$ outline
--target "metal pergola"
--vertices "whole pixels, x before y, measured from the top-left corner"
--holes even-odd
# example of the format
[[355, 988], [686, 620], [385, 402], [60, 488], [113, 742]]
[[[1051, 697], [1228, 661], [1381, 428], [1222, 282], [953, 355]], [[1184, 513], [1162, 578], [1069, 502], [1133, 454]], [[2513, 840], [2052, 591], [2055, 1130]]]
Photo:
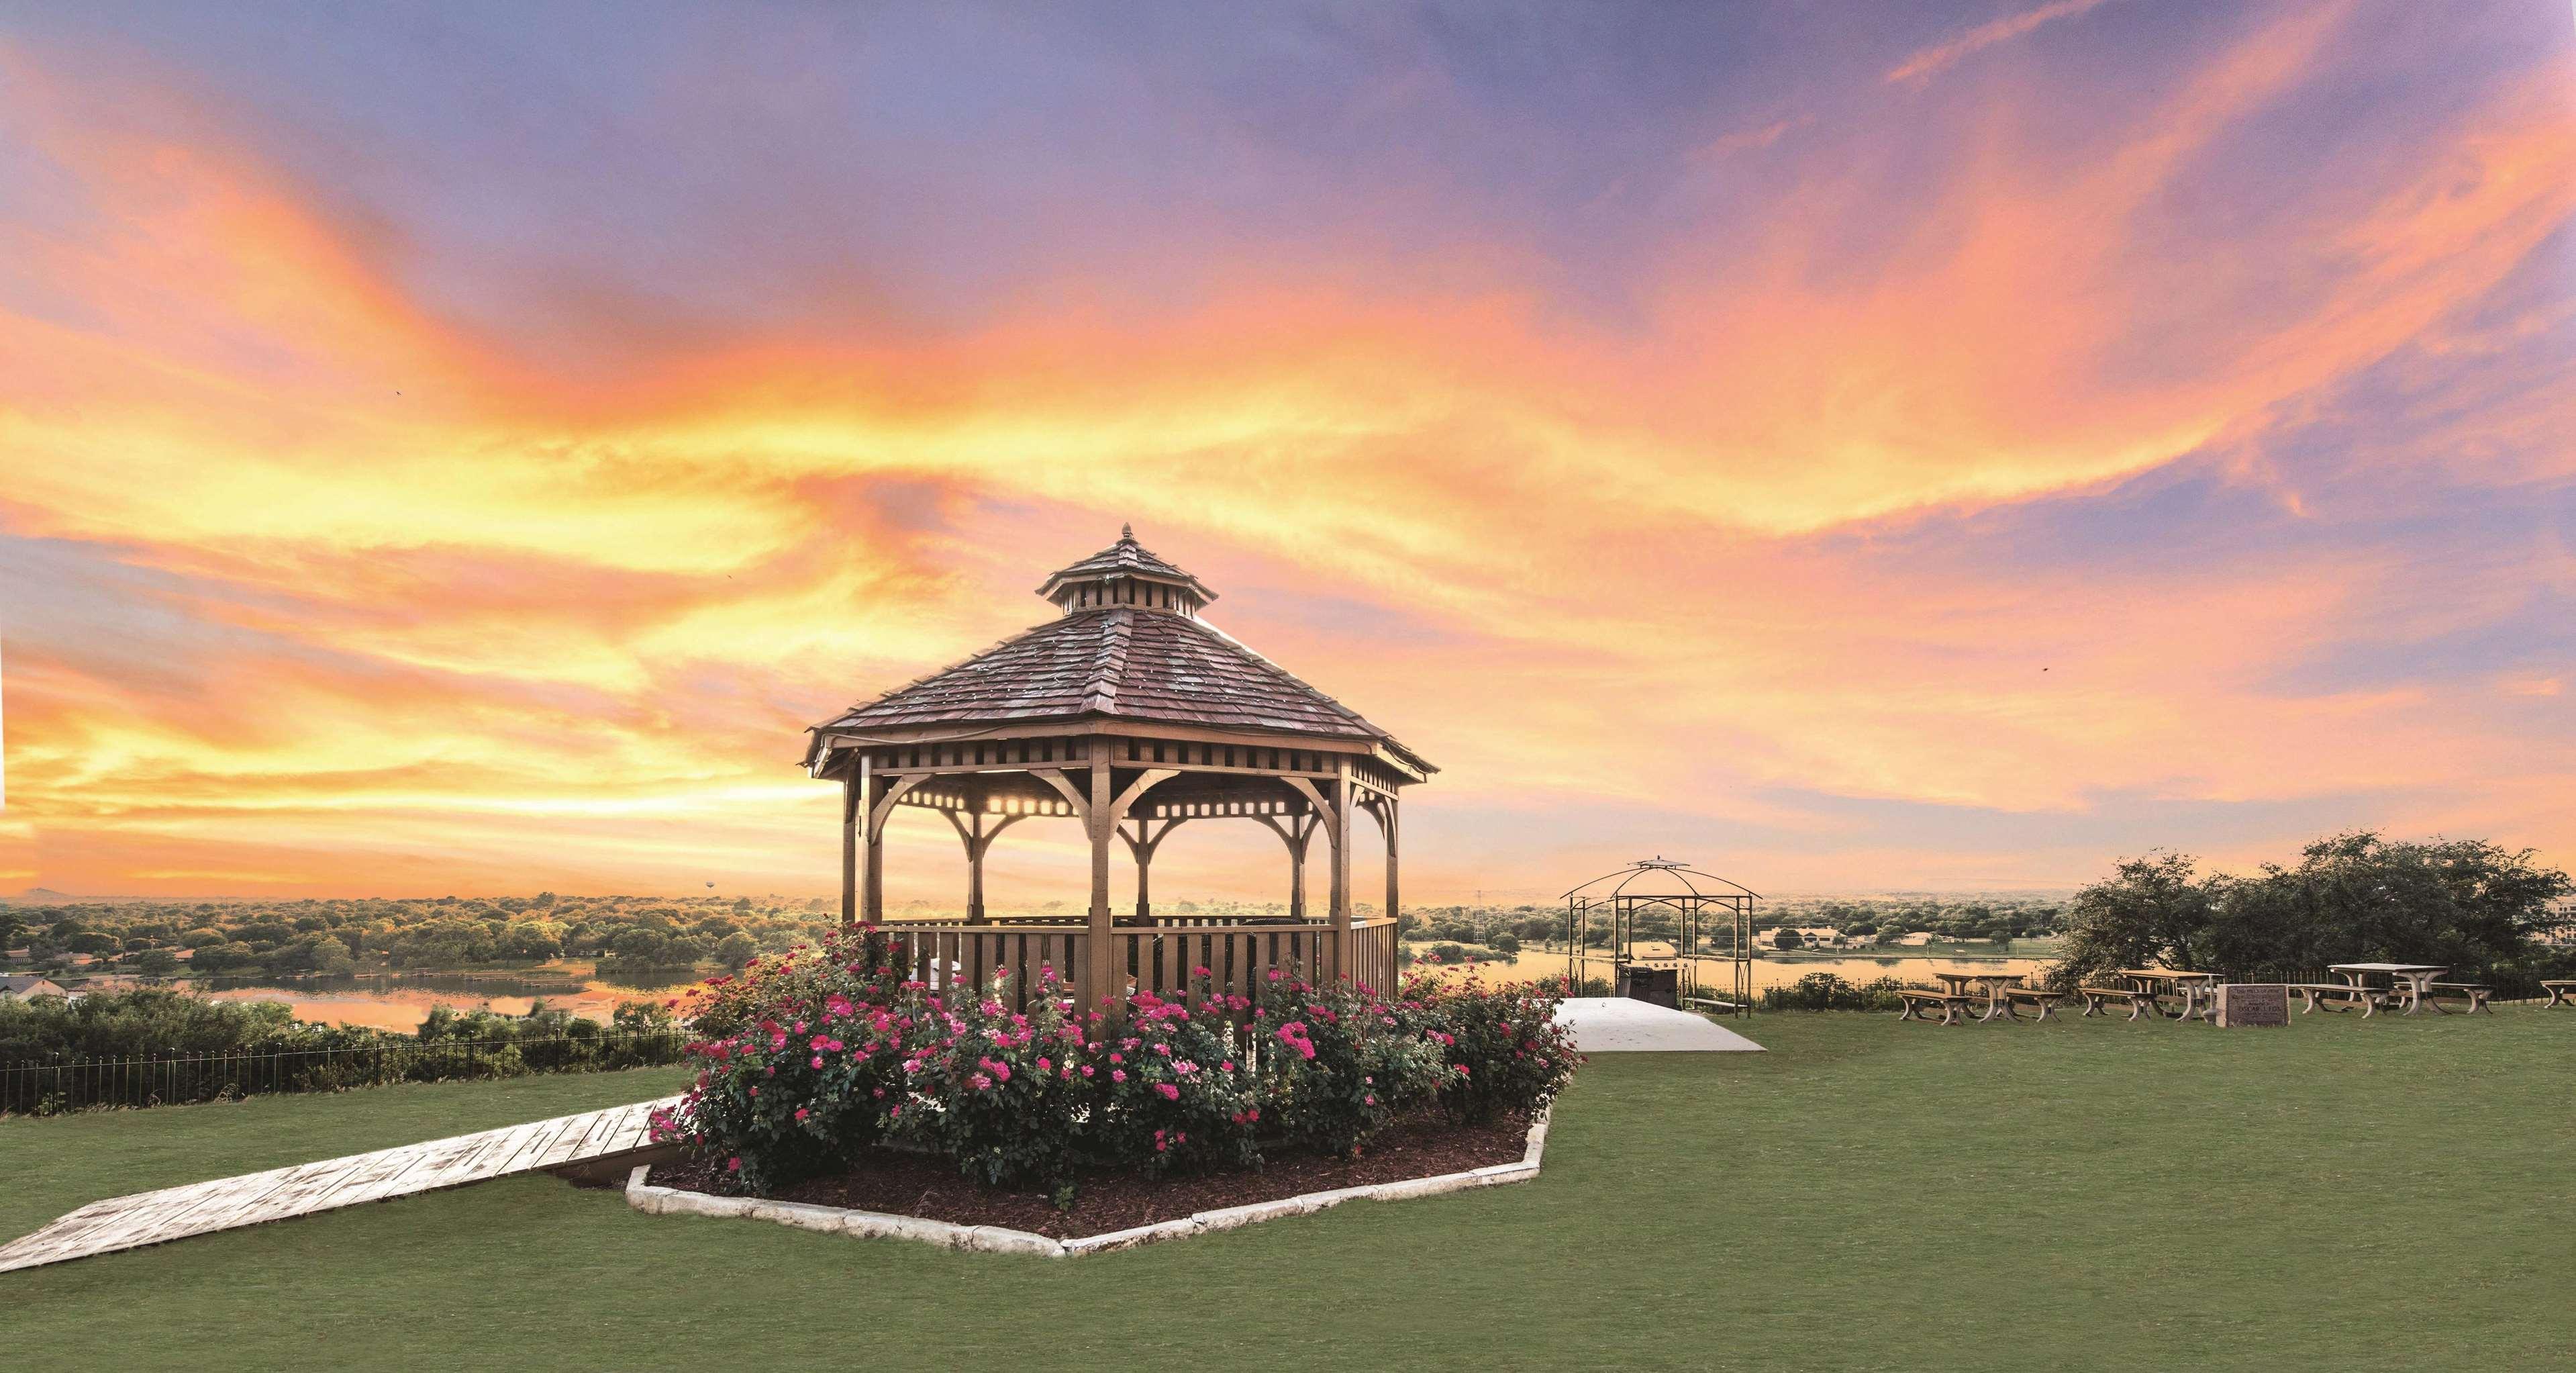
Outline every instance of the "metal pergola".
[[[1732, 881], [1659, 856], [1637, 862], [1584, 883], [1566, 892], [1570, 974], [1577, 987], [1590, 982], [1594, 966], [1602, 966], [1613, 994], [1680, 1008], [1749, 1016], [1752, 1006], [1752, 920], [1759, 894]], [[1606, 936], [1600, 952], [1594, 952], [1589, 938], [1597, 929]], [[1651, 952], [1659, 943], [1670, 952]]]

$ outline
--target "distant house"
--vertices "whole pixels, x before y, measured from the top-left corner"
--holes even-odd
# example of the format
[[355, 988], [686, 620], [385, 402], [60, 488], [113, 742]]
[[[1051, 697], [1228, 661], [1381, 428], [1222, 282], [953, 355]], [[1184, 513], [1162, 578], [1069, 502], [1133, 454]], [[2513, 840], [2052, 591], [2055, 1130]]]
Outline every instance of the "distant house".
[[1809, 946], [1818, 947], [1834, 947], [1840, 944], [1842, 940], [1841, 932], [1833, 927], [1798, 927], [1798, 932]]
[[1926, 947], [1932, 942], [1933, 936], [1930, 932], [1917, 931], [1901, 935], [1888, 942], [1901, 947]]
[[43, 977], [34, 975], [0, 975], [0, 1000], [24, 999], [42, 996], [66, 997], [68, 993], [63, 987]]

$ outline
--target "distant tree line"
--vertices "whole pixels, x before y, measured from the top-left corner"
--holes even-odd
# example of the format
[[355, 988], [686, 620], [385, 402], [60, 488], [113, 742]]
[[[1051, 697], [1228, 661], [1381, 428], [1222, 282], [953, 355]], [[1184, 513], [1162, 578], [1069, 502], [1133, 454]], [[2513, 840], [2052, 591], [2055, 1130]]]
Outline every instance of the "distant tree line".
[[546, 891], [533, 897], [96, 903], [43, 910], [0, 909], [0, 953], [23, 952], [18, 963], [51, 971], [123, 972], [143, 976], [344, 973], [381, 970], [441, 970], [534, 965], [561, 958], [594, 959], [604, 973], [623, 968], [737, 967], [758, 954], [786, 950], [837, 920], [822, 901], [620, 897], [560, 898]]
[[2195, 857], [2163, 851], [2121, 862], [2111, 877], [2080, 890], [2067, 909], [2065, 956], [2050, 974], [2062, 986], [2113, 968], [2162, 966], [2204, 971], [2312, 970], [2343, 962], [2403, 962], [2445, 966], [2462, 975], [2532, 977], [2568, 973], [2576, 951], [2556, 939], [2575, 922], [2569, 874], [2541, 864], [2531, 850], [2511, 851], [2483, 840], [2390, 841], [2371, 831], [2353, 831], [2310, 843], [2295, 865], [2266, 864], [2247, 877], [2201, 870]]
[[638, 1000], [620, 1004], [607, 1024], [535, 1003], [528, 1015], [510, 1016], [486, 1010], [458, 1011], [438, 1005], [414, 1034], [296, 1020], [285, 1003], [210, 999], [160, 987], [118, 992], [0, 1000], [0, 1064], [67, 1057], [104, 1058], [334, 1050], [444, 1042], [506, 1043], [598, 1039], [612, 1032], [659, 1032], [675, 1026], [671, 1012], [659, 1002]]

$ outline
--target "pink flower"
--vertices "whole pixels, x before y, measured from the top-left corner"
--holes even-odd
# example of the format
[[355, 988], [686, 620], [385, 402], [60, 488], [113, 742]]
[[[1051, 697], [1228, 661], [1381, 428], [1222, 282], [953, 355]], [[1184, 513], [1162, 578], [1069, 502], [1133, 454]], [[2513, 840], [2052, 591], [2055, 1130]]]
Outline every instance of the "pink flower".
[[993, 1079], [982, 1073], [976, 1073], [970, 1077], [971, 1085], [979, 1091], [990, 1089], [993, 1085]]
[[794, 1118], [800, 1123], [806, 1120], [809, 1115], [808, 1109], [800, 1107], [794, 1112]]
[[1041, 1073], [1052, 1071], [1053, 1066], [1049, 1058], [1043, 1055], [1036, 1059], [1036, 1067]]
[[1113, 1070], [1111, 1075], [1113, 1082], [1122, 1083], [1127, 1079], [1123, 1069]]
[[1168, 1083], [1160, 1083], [1155, 1085], [1155, 1090], [1167, 1100], [1178, 1100], [1180, 1093], [1178, 1087]]
[[727, 1166], [728, 1172], [739, 1172], [741, 1161], [738, 1157], [730, 1157], [727, 1162]]

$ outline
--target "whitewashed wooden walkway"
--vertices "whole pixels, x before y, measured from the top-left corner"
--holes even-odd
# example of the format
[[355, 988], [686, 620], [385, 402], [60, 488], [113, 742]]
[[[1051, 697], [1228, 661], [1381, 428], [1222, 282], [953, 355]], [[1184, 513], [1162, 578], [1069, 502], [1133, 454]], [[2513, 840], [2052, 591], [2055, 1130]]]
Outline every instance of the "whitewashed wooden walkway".
[[290, 1167], [93, 1202], [0, 1249], [0, 1273], [213, 1232], [629, 1153], [647, 1147], [650, 1111], [677, 1102], [676, 1097], [556, 1118]]

